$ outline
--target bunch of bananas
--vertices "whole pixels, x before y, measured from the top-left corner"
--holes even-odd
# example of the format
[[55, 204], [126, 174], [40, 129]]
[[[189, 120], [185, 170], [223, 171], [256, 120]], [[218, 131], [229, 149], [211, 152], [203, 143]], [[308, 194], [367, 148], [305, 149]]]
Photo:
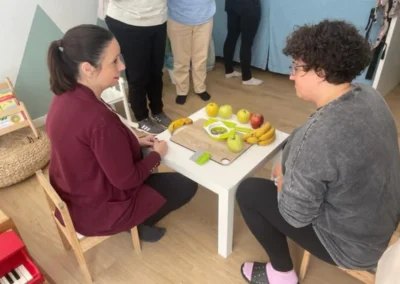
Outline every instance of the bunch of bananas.
[[271, 126], [272, 125], [268, 122], [264, 123], [261, 127], [254, 130], [249, 133], [247, 133], [243, 135], [243, 139], [246, 143], [251, 144], [257, 144], [261, 146], [265, 146], [270, 144], [274, 141], [276, 137], [275, 132], [275, 128]]
[[185, 125], [188, 125], [193, 123], [192, 119], [185, 117], [181, 118], [180, 118], [173, 121], [169, 124], [168, 129], [169, 130], [171, 134], [177, 129]]

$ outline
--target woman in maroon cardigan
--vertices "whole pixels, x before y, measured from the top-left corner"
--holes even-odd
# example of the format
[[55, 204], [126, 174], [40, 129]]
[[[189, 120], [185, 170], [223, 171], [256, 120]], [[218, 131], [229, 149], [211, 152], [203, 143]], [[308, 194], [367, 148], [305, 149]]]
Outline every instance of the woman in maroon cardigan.
[[[50, 181], [59, 195], [66, 203], [77, 231], [86, 236], [110, 235], [129, 230], [139, 224], [139, 235], [143, 241], [158, 241], [164, 234], [166, 230], [152, 226], [169, 213], [190, 201], [197, 191], [197, 184], [177, 173], [152, 173], [168, 150], [166, 141], [159, 141], [151, 135], [139, 138], [123, 124], [119, 117], [99, 97], [105, 89], [116, 85], [121, 72], [125, 67], [120, 58], [120, 46], [110, 31], [94, 25], [81, 25], [69, 30], [62, 39], [51, 43], [48, 52], [48, 66], [50, 74], [50, 88], [56, 95], [51, 104], [47, 119], [47, 132], [51, 142]], [[151, 153], [143, 158], [141, 147], [151, 147]]]

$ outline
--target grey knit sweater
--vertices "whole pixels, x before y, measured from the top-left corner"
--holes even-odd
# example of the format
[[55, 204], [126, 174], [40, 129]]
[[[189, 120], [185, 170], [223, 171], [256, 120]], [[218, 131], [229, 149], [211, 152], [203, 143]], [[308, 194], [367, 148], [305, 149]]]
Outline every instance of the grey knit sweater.
[[374, 268], [387, 246], [390, 238], [400, 219], [400, 158], [397, 131], [393, 117], [383, 98], [372, 87], [355, 84], [352, 90], [321, 108], [311, 116], [306, 124], [296, 129], [290, 137], [283, 154], [284, 183], [278, 197], [279, 208], [283, 217], [294, 227], [301, 227], [311, 224], [319, 238], [335, 262], [340, 266], [352, 269], [369, 269]]

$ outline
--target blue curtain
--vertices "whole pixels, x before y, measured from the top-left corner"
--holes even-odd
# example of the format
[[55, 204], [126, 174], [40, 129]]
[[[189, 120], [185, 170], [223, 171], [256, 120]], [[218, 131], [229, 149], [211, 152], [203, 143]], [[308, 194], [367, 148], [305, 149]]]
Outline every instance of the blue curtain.
[[[377, 0], [305, 0], [301, 1], [297, 0], [262, 0], [262, 17], [253, 48], [252, 66], [256, 67], [276, 73], [289, 74], [289, 67], [291, 63], [291, 58], [285, 56], [282, 52], [287, 36], [293, 31], [294, 27], [300, 25], [317, 23], [326, 18], [331, 19], [346, 20], [353, 24], [364, 34], [371, 8], [375, 7]], [[215, 43], [216, 56], [223, 56], [223, 46], [227, 32], [227, 25], [226, 14], [224, 10], [225, 0], [217, 0], [217, 10], [214, 20], [214, 26], [213, 35]], [[376, 39], [379, 28], [379, 22], [373, 26], [370, 37], [371, 42]], [[357, 81], [371, 84], [372, 82], [364, 79], [366, 71], [355, 80]], [[234, 59], [236, 62], [240, 62], [239, 56], [240, 44], [239, 40]]]

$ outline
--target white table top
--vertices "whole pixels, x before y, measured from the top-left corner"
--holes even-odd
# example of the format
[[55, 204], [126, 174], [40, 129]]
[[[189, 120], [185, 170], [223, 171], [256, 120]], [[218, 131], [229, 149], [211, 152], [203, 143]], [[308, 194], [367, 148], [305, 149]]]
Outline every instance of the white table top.
[[[282, 147], [289, 135], [286, 133], [276, 130], [276, 139], [271, 145], [263, 146], [253, 145], [243, 153], [229, 165], [223, 165], [211, 160], [203, 165], [199, 165], [190, 159], [194, 152], [171, 141], [170, 142], [171, 133], [167, 130], [157, 135], [158, 139], [167, 141], [169, 149], [167, 154], [163, 159], [163, 163], [170, 168], [186, 176], [201, 185], [217, 193], [223, 190], [229, 190], [236, 187], [242, 180], [254, 172], [259, 166], [263, 166], [265, 162], [274, 156]], [[208, 119], [204, 107], [195, 113], [189, 116], [194, 121], [203, 118]], [[230, 120], [241, 126], [250, 127], [249, 125], [244, 125], [237, 123], [235, 115]], [[175, 132], [177, 132], [185, 128], [183, 127]]]

